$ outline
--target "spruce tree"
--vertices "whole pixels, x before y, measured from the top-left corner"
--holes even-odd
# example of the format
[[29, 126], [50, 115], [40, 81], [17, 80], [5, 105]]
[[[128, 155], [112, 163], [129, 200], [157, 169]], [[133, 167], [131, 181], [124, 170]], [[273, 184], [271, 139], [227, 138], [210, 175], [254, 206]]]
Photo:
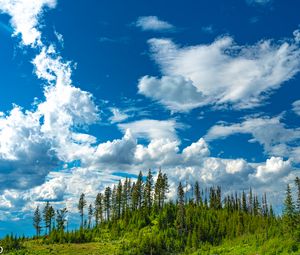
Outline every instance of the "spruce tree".
[[42, 217], [40, 211], [39, 206], [37, 206], [34, 212], [33, 221], [33, 225], [36, 231], [36, 236], [39, 237], [40, 235], [41, 225]]
[[152, 200], [153, 200], [152, 196], [153, 182], [153, 176], [151, 170], [152, 169], [149, 169], [148, 174], [146, 178], [145, 184], [144, 187], [144, 209], [145, 207], [148, 211], [149, 212], [151, 208], [152, 204]]
[[87, 203], [85, 198], [85, 194], [83, 193], [82, 193], [79, 200], [77, 208], [78, 208], [80, 214], [81, 220], [81, 228], [83, 228], [84, 218], [84, 207], [85, 207]]
[[132, 191], [132, 199], [133, 209], [140, 209], [142, 205], [143, 195], [143, 176], [141, 171], [140, 171], [136, 182], [133, 186]]
[[95, 220], [96, 225], [97, 227], [100, 221], [102, 222], [103, 220], [103, 197], [102, 193], [98, 193], [95, 200], [95, 212], [94, 210]]
[[295, 208], [298, 215], [300, 215], [300, 178], [298, 177], [296, 177], [295, 180], [295, 182], [297, 190], [297, 195], [296, 204], [296, 208]]
[[295, 221], [295, 206], [292, 197], [291, 189], [289, 184], [287, 184], [286, 195], [286, 197], [284, 203], [284, 208], [283, 213], [284, 221], [288, 231], [289, 231], [293, 230]]
[[194, 193], [195, 191], [195, 199], [196, 205], [200, 206], [201, 205], [202, 205], [201, 191], [200, 188], [199, 183], [197, 180], [195, 183]]
[[110, 219], [111, 202], [111, 196], [112, 194], [111, 189], [110, 187], [106, 187], [104, 194], [104, 206], [106, 214], [106, 220], [109, 221]]
[[180, 236], [182, 236], [184, 234], [185, 226], [185, 210], [184, 195], [184, 190], [182, 185], [180, 181], [178, 186], [177, 193], [177, 208], [176, 225]]
[[58, 230], [63, 232], [65, 228], [65, 225], [67, 221], [67, 208], [65, 208], [57, 210], [56, 215], [57, 228]]
[[116, 213], [117, 219], [120, 219], [121, 215], [122, 205], [122, 192], [123, 188], [121, 180], [119, 180], [119, 181], [116, 192]]
[[90, 229], [91, 228], [91, 224], [93, 215], [93, 208], [91, 203], [88, 208], [88, 228]]
[[[47, 201], [45, 206], [43, 210], [43, 218], [45, 225], [46, 233], [47, 235], [47, 230], [49, 230], [49, 226], [50, 224], [49, 219], [50, 221], [49, 216], [49, 210], [50, 206], [49, 201]], [[50, 234], [50, 231], [49, 232]]]

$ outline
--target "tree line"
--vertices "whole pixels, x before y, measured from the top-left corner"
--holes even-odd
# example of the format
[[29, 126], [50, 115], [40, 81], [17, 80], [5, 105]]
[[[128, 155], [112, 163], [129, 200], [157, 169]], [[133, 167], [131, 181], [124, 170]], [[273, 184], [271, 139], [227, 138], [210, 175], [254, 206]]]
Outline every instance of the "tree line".
[[[240, 236], [247, 235], [255, 237], [255, 242], [263, 242], [276, 236], [287, 236], [297, 242], [300, 241], [300, 178], [295, 179], [296, 194], [292, 192], [291, 186], [287, 184], [283, 213], [275, 215], [272, 205], [268, 201], [266, 192], [260, 197], [250, 188], [239, 193], [223, 194], [220, 186], [202, 187], [198, 181], [193, 184], [191, 189], [187, 193], [186, 183], [179, 182], [177, 189], [177, 195], [176, 200], [168, 200], [169, 186], [167, 175], [160, 170], [155, 181], [151, 169], [144, 177], [141, 171], [135, 181], [126, 178], [112, 187], [108, 186], [103, 191], [97, 194], [93, 203], [88, 205], [84, 192], [80, 195], [77, 206], [80, 223], [79, 229], [68, 231], [67, 226], [67, 208], [56, 209], [47, 201], [43, 209], [37, 206], [33, 216], [33, 225], [36, 231], [36, 238], [41, 238], [45, 243], [86, 242], [101, 240], [107, 238], [111, 240], [122, 238], [122, 254], [170, 254], [189, 250], [194, 251], [207, 244], [212, 245], [219, 245], [225, 240], [231, 240]], [[42, 228], [44, 235], [41, 236]]]

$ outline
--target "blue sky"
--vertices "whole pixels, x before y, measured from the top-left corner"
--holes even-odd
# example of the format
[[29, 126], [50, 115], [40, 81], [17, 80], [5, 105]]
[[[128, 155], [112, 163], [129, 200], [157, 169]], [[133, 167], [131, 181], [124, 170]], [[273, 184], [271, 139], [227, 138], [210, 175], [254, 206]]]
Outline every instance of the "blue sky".
[[174, 197], [177, 180], [199, 180], [202, 185], [222, 185], [225, 191], [247, 189], [251, 186], [258, 193], [268, 191], [273, 204], [279, 208], [284, 188], [298, 174], [300, 159], [300, 92], [299, 85], [300, 56], [299, 5], [296, 1], [270, 0], [186, 1], [67, 1], [51, 0], [25, 1], [0, 0], [0, 113], [0, 236], [11, 232], [33, 234], [30, 221], [33, 208], [50, 200], [57, 208], [67, 206], [76, 226], [76, 203], [81, 192], [85, 192], [91, 204], [97, 192], [128, 175], [134, 179], [139, 170], [156, 169], [160, 166], [170, 177], [171, 189], [170, 198]]

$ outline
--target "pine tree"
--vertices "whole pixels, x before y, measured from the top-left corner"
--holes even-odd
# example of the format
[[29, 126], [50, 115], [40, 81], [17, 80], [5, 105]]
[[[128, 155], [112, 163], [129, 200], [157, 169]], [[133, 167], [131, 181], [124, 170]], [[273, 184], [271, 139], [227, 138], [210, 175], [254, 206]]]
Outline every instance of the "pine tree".
[[67, 221], [67, 208], [65, 208], [57, 210], [56, 215], [57, 228], [58, 230], [63, 232], [65, 228], [65, 224]]
[[[50, 206], [49, 201], [47, 201], [45, 206], [43, 210], [43, 218], [45, 225], [46, 233], [47, 235], [47, 230], [49, 230], [49, 210]], [[50, 231], [49, 232], [50, 234]]]
[[177, 193], [177, 212], [176, 221], [176, 225], [178, 229], [179, 234], [181, 237], [184, 233], [185, 227], [185, 213], [184, 192], [182, 184], [181, 185], [181, 181], [178, 186]]
[[37, 206], [34, 213], [33, 220], [33, 225], [36, 231], [36, 235], [37, 237], [40, 236], [41, 224], [42, 219], [40, 211], [39, 206]]
[[123, 188], [121, 180], [119, 180], [119, 181], [116, 192], [116, 210], [117, 208], [116, 213], [117, 219], [120, 219], [121, 215], [122, 205], [122, 192]]
[[46, 231], [46, 234], [48, 229], [48, 233], [49, 235], [51, 231], [52, 221], [55, 215], [55, 212], [53, 208], [50, 204], [49, 201], [47, 201], [45, 206], [43, 210], [43, 219], [45, 223], [45, 227]]
[[163, 174], [162, 190], [162, 198], [161, 196], [162, 202], [162, 207], [164, 207], [164, 203], [167, 198], [167, 194], [169, 193], [169, 187], [168, 178], [166, 173]]
[[133, 186], [132, 191], [132, 205], [134, 210], [136, 209], [140, 209], [142, 205], [143, 196], [142, 192], [143, 188], [143, 176], [141, 171], [140, 171], [136, 182]]
[[284, 208], [283, 213], [284, 221], [288, 231], [289, 231], [293, 230], [295, 221], [295, 206], [292, 197], [290, 185], [288, 183], [286, 191], [286, 197], [284, 203]]
[[253, 214], [253, 196], [252, 189], [250, 186], [249, 197], [248, 208], [248, 212], [251, 214]]
[[244, 191], [242, 193], [242, 208], [243, 212], [247, 213], [248, 210], [247, 205], [246, 195]]
[[112, 194], [111, 189], [110, 187], [106, 187], [104, 194], [104, 206], [106, 214], [106, 218], [108, 222], [110, 219], [111, 202], [111, 196]]
[[80, 214], [81, 220], [81, 228], [83, 228], [84, 218], [84, 207], [85, 207], [87, 203], [85, 198], [85, 194], [83, 193], [82, 193], [79, 200], [78, 205], [78, 209]]
[[88, 226], [89, 230], [91, 227], [92, 218], [93, 214], [93, 208], [91, 203], [88, 208]]
[[51, 204], [48, 210], [48, 211], [49, 227], [48, 225], [49, 229], [49, 235], [51, 232], [52, 228], [52, 224], [54, 220], [55, 215], [55, 211], [53, 207], [52, 208]]
[[195, 183], [195, 190], [194, 188], [195, 195], [195, 199], [196, 205], [200, 206], [202, 205], [202, 201], [200, 188], [199, 183], [197, 180]]
[[103, 197], [102, 193], [98, 193], [95, 200], [95, 212], [94, 210], [95, 220], [96, 225], [97, 227], [100, 221], [103, 222]]
[[145, 208], [149, 211], [150, 211], [152, 204], [152, 198], [153, 180], [153, 176], [151, 170], [152, 169], [149, 169], [147, 177], [146, 176], [146, 181], [144, 187], [144, 208]]
[[154, 188], [154, 200], [155, 204], [160, 211], [162, 207], [162, 200], [163, 184], [163, 176], [160, 168], [159, 171], [156, 182]]
[[295, 208], [298, 215], [300, 215], [300, 178], [298, 177], [296, 177], [295, 182], [297, 190], [297, 195], [296, 204], [296, 208]]

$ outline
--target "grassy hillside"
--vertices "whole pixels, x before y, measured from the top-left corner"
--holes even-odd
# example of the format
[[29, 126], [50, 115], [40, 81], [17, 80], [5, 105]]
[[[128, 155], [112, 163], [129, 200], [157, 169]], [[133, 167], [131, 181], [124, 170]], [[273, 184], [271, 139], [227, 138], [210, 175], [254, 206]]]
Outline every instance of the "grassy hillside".
[[[264, 255], [285, 254], [298, 255], [300, 251], [300, 244], [291, 239], [275, 238], [260, 242], [257, 242], [255, 236], [245, 236], [232, 240], [224, 241], [220, 246], [213, 246], [209, 244], [203, 245], [196, 251], [191, 249], [181, 253], [174, 253], [179, 255], [187, 254], [196, 255], [200, 254], [207, 255], [223, 255], [227, 254], [234, 255]], [[125, 239], [120, 239], [118, 240], [114, 240], [102, 242], [94, 242], [79, 244], [69, 243], [71, 244], [45, 244], [39, 240], [33, 240], [24, 242], [24, 248], [16, 252], [4, 253], [7, 254], [34, 254], [38, 255], [49, 254], [66, 254], [64, 255], [73, 254], [94, 255], [115, 254], [124, 254], [121, 244], [129, 241]], [[130, 255], [130, 249], [125, 253]]]
[[[0, 241], [0, 246], [4, 247], [6, 254], [17, 254], [97, 254], [144, 255], [193, 254], [234, 254], [238, 255], [247, 254], [300, 254], [300, 180], [296, 179], [297, 189], [297, 200], [294, 204], [290, 185], [287, 186], [283, 215], [279, 216], [274, 214], [272, 206], [268, 204], [266, 193], [260, 201], [251, 188], [247, 194], [244, 190], [241, 194], [235, 193], [222, 196], [221, 187], [211, 187], [202, 191], [196, 181], [194, 188], [195, 194], [188, 199], [180, 182], [178, 186], [176, 201], [165, 201], [165, 195], [168, 189], [167, 176], [160, 172], [156, 182], [153, 182], [150, 169], [145, 181], [141, 173], [136, 183], [132, 184], [127, 178], [123, 184], [120, 180], [119, 185], [112, 188], [107, 187], [104, 192], [97, 195], [94, 208], [90, 204], [87, 215], [84, 210], [87, 206], [84, 193], [80, 196], [78, 207], [81, 224], [77, 230], [65, 231], [67, 208], [60, 209], [55, 211], [48, 201], [42, 211], [37, 207], [34, 213], [33, 224], [36, 229], [36, 236], [32, 239], [24, 237], [7, 236]], [[42, 234], [41, 227], [45, 226]]]

